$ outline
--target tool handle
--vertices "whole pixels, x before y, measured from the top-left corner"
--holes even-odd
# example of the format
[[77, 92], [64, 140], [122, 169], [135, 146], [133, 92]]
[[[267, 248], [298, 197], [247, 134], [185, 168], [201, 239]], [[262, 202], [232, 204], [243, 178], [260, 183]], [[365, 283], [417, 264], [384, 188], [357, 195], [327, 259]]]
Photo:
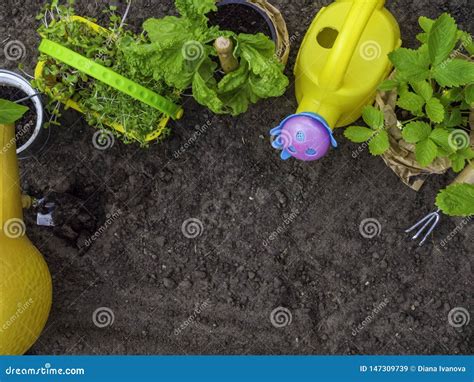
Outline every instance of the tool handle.
[[[7, 232], [18, 228], [20, 223], [23, 219], [22, 203], [21, 198], [19, 169], [17, 159], [15, 139], [15, 128], [13, 124], [5, 125], [0, 124], [0, 233]], [[0, 244], [0, 254], [3, 250]]]
[[320, 83], [322, 87], [328, 90], [336, 90], [341, 87], [350, 63], [358, 45], [361, 37], [366, 28], [369, 21], [376, 9], [384, 6], [385, 0], [354, 0], [348, 15], [331, 51], [321, 75]]
[[452, 184], [458, 184], [463, 183], [474, 184], [474, 163], [470, 163], [458, 176], [453, 182]]
[[174, 119], [179, 119], [182, 113], [182, 108], [168, 100], [164, 97], [129, 79], [96, 62], [81, 55], [57, 43], [47, 39], [43, 39], [39, 47], [39, 51], [76, 69], [122, 92], [160, 111]]

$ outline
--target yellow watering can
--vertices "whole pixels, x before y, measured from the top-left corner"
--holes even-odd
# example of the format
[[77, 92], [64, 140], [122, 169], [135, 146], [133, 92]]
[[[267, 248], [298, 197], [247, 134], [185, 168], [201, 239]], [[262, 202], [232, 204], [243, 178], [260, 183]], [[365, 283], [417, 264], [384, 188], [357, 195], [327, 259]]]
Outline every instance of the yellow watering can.
[[51, 277], [47, 266], [42, 256], [25, 234], [25, 224], [23, 220], [19, 173], [16, 153], [15, 136], [15, 129], [13, 125], [0, 125], [0, 166], [1, 170], [0, 179], [0, 355], [19, 355], [25, 353], [38, 338], [47, 320], [51, 305], [52, 297], [52, 286]]
[[327, 7], [321, 9], [307, 32], [299, 52], [295, 68], [296, 86], [296, 94], [299, 106], [296, 114], [290, 116], [270, 132], [274, 139], [272, 144], [274, 148], [282, 150], [281, 157], [285, 160], [291, 157], [307, 161], [317, 160], [326, 155], [331, 146], [338, 147], [332, 133], [333, 128], [349, 125], [360, 118], [364, 106], [374, 101], [377, 87], [388, 75], [392, 68], [388, 54], [401, 45], [400, 30], [396, 20], [384, 6], [385, 0], [338, 0]]

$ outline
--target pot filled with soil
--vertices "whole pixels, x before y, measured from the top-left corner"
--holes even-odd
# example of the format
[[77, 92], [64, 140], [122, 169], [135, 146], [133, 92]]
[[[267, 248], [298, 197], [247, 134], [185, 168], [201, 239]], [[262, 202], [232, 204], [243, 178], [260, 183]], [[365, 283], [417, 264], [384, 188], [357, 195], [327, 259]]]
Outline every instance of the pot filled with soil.
[[229, 30], [238, 33], [253, 34], [262, 33], [271, 38], [275, 43], [277, 56], [282, 63], [286, 64], [289, 56], [290, 48], [290, 42], [287, 27], [284, 19], [280, 11], [266, 0], [223, 0], [218, 3], [218, 11], [209, 13], [209, 25], [217, 25], [223, 30]]
[[20, 120], [16, 122], [16, 138], [17, 154], [19, 159], [25, 159], [39, 154], [49, 140], [50, 130], [42, 128], [44, 116], [43, 106], [40, 98], [27, 80], [21, 76], [11, 71], [0, 69], [0, 99], [5, 99], [14, 102], [20, 103], [29, 109]]

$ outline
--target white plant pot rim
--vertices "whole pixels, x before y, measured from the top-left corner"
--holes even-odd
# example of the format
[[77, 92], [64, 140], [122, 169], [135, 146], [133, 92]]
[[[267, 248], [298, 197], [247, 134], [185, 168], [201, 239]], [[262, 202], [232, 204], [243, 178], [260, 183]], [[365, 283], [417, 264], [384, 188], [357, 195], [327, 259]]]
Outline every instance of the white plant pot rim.
[[[29, 96], [31, 96], [37, 93], [35, 90], [25, 78], [13, 72], [6, 70], [0, 68], [0, 85], [9, 86], [14, 87], [21, 90]], [[39, 96], [31, 97], [31, 102], [34, 104], [37, 118], [36, 125], [34, 131], [32, 135], [27, 142], [20, 147], [17, 147], [17, 155], [28, 149], [35, 141], [39, 134], [43, 124], [44, 114], [43, 105]]]

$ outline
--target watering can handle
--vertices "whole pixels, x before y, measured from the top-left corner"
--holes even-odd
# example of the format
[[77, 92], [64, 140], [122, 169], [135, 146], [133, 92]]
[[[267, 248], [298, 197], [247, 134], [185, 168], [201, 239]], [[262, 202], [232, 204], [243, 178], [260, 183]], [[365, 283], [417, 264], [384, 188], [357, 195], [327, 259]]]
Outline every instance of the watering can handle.
[[349, 65], [359, 43], [361, 37], [367, 25], [375, 10], [384, 6], [385, 0], [354, 0], [343, 27], [335, 42], [321, 75], [320, 82], [321, 87], [330, 90], [336, 90], [341, 87]]

